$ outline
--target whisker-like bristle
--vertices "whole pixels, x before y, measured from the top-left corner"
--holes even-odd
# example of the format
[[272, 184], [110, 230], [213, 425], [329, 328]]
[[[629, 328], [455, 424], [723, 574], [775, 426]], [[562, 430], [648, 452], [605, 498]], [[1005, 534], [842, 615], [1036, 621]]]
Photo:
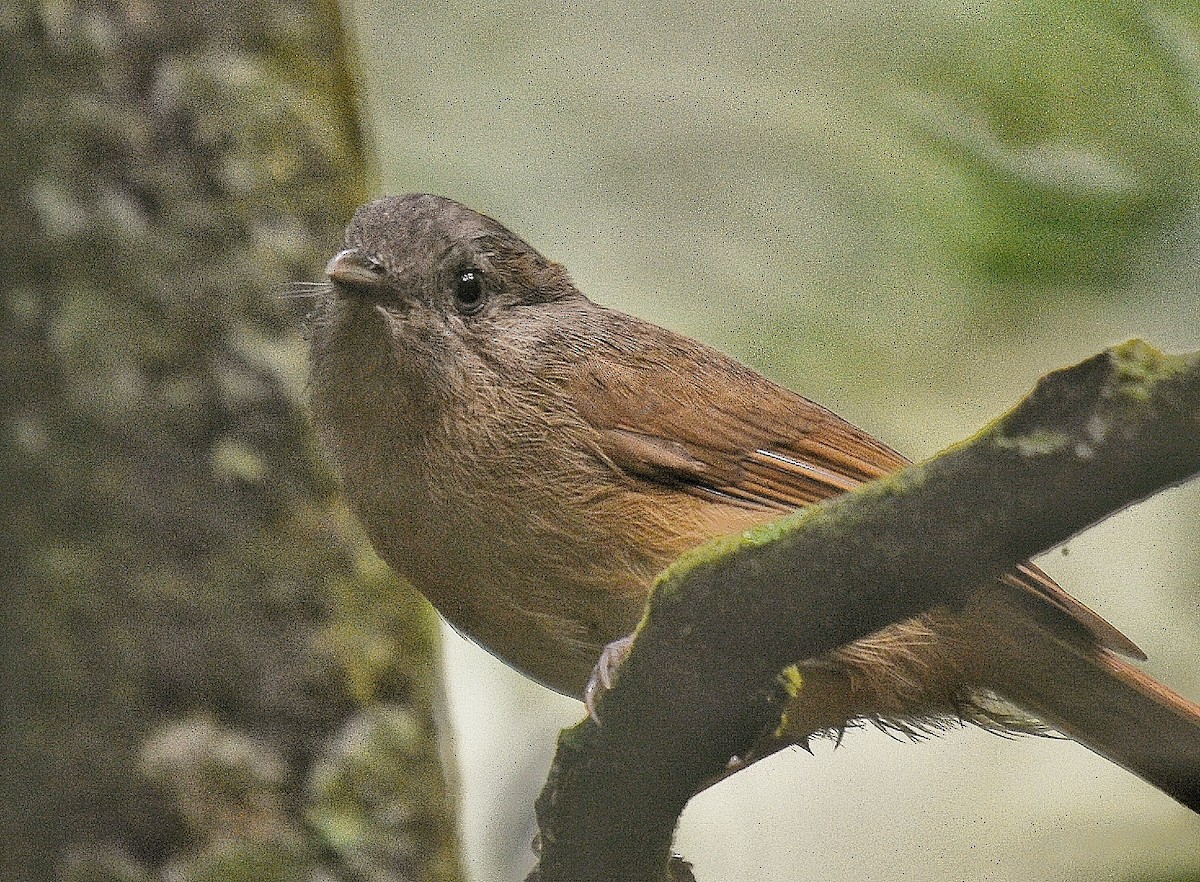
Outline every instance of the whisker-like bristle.
[[327, 281], [320, 282], [298, 281], [289, 284], [274, 296], [276, 300], [315, 300], [329, 293], [331, 289], [331, 283]]

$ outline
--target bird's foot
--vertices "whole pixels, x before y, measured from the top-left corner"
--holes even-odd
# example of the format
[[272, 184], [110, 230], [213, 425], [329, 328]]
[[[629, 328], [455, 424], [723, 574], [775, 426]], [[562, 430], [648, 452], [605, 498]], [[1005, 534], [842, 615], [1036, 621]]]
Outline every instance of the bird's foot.
[[617, 670], [628, 655], [634, 640], [634, 633], [610, 642], [605, 646], [594, 668], [585, 690], [584, 701], [591, 719], [599, 726], [600, 722], [597, 711], [597, 703], [600, 696], [611, 688], [615, 681]]

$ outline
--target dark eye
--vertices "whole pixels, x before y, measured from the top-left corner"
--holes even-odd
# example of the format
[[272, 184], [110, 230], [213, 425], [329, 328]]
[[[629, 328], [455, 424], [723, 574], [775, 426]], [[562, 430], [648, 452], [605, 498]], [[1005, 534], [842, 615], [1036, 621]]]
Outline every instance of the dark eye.
[[462, 310], [471, 314], [481, 308], [484, 302], [484, 293], [482, 277], [478, 270], [470, 269], [459, 273], [456, 281], [455, 292], [455, 297]]

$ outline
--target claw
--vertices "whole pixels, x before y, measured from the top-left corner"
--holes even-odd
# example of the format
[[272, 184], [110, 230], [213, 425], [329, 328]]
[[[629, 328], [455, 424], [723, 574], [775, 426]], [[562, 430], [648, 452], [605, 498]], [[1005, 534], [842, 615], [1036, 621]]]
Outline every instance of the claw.
[[633, 644], [634, 635], [630, 634], [606, 645], [601, 654], [586, 685], [583, 698], [589, 716], [596, 724], [600, 725], [597, 709], [597, 703], [600, 696], [612, 688], [617, 670], [628, 654]]
[[600, 722], [598, 715], [596, 702], [600, 684], [598, 676], [594, 671], [585, 688], [584, 697], [584, 702], [590, 718], [599, 726]]

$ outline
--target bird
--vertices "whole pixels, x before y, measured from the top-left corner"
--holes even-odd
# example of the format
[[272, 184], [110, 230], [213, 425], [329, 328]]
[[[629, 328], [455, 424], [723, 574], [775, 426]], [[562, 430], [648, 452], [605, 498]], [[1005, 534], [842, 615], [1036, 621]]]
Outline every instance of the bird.
[[[594, 686], [597, 658], [635, 628], [657, 574], [688, 549], [830, 499], [905, 467], [909, 460], [862, 429], [706, 344], [593, 301], [580, 292], [566, 270], [494, 219], [445, 197], [419, 193], [381, 198], [358, 209], [347, 229], [344, 248], [333, 256], [310, 325], [310, 399], [314, 425], [379, 556], [423, 594], [455, 628], [533, 680], [580, 699]], [[1029, 561], [975, 589], [961, 609], [935, 608], [814, 658], [795, 660], [804, 685], [786, 710], [786, 724], [759, 753], [867, 724], [915, 736], [967, 722], [998, 732], [1060, 731], [1200, 813], [1200, 708], [1131, 664], [1146, 657], [1134, 643]]]

